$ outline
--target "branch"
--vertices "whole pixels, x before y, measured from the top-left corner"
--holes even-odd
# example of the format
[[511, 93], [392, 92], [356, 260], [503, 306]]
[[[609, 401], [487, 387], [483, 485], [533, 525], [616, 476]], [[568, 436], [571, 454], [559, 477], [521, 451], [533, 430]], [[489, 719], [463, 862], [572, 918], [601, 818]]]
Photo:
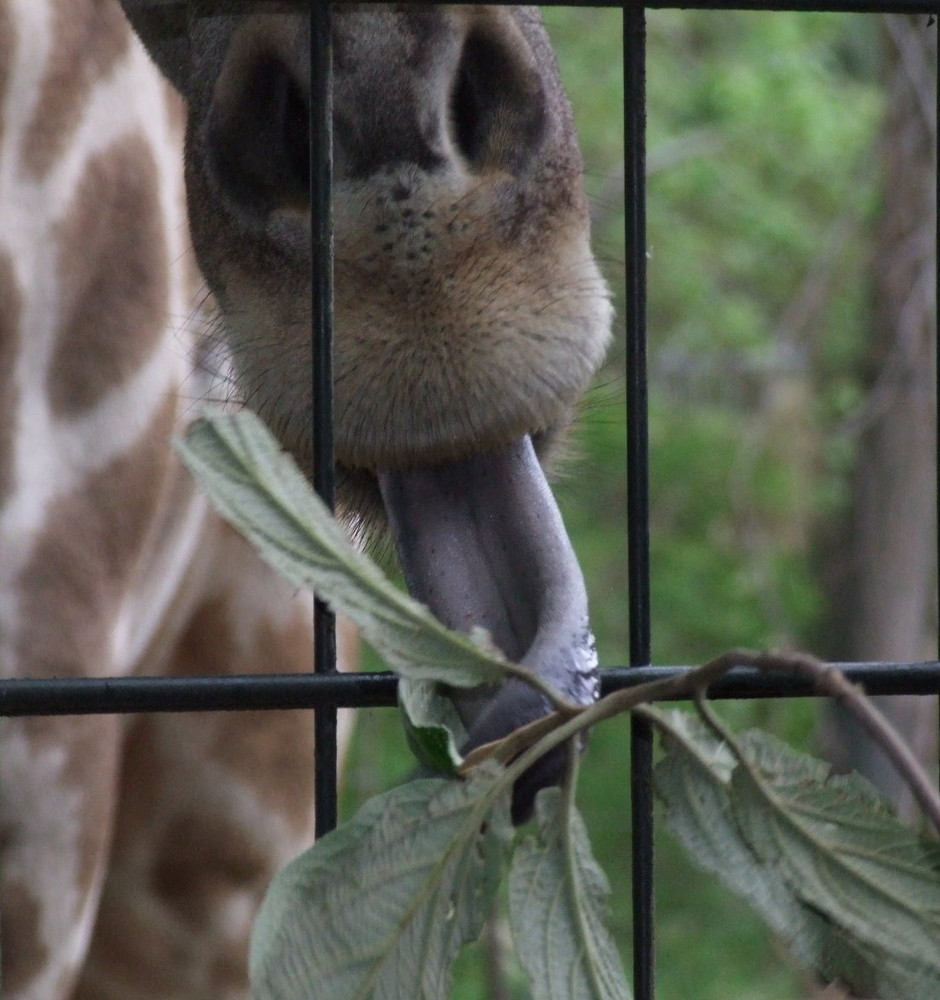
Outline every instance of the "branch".
[[837, 699], [854, 715], [871, 738], [881, 747], [911, 791], [925, 815], [940, 835], [940, 795], [921, 764], [893, 726], [859, 687], [850, 683], [841, 671], [807, 654], [793, 654], [751, 653], [739, 651], [739, 665], [750, 666], [765, 672], [795, 673], [811, 679], [818, 693]]
[[[596, 724], [646, 702], [678, 699], [691, 696], [697, 691], [705, 689], [734, 667], [746, 663], [757, 654], [736, 650], [725, 653], [703, 665], [669, 677], [617, 691], [588, 706], [567, 705], [562, 709], [518, 729], [504, 738], [476, 747], [464, 760], [460, 768], [462, 775], [484, 760], [492, 756], [504, 763], [514, 759], [513, 769], [521, 773], [537, 759], [558, 745]], [[521, 752], [522, 758], [516, 759]]]
[[766, 672], [790, 673], [808, 677], [819, 694], [838, 699], [859, 721], [866, 731], [886, 753], [931, 823], [940, 834], [940, 795], [916, 757], [887, 719], [865, 695], [861, 688], [851, 684], [841, 671], [807, 654], [782, 654], [736, 649], [722, 654], [701, 666], [670, 677], [614, 692], [590, 706], [568, 706], [517, 730], [503, 739], [478, 747], [464, 761], [460, 772], [465, 773], [491, 755], [505, 764], [513, 760], [512, 771], [521, 773], [537, 759], [559, 744], [598, 723], [648, 702], [692, 697], [700, 703], [709, 686], [734, 667], [747, 666]]

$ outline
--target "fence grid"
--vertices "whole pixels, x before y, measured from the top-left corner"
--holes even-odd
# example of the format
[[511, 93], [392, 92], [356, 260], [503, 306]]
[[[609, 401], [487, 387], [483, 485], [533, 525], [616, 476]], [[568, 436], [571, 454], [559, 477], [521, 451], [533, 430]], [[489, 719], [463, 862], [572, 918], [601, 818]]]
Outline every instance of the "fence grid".
[[[717, 10], [808, 11], [921, 14], [933, 20], [940, 12], [938, 0], [792, 0], [783, 3], [772, 0], [684, 0], [681, 4], [659, 0], [552, 2], [547, 5], [620, 7], [623, 12], [626, 259], [627, 511], [630, 647], [630, 666], [603, 670], [602, 693], [668, 676], [686, 668], [650, 666], [651, 640], [646, 345], [645, 33], [647, 9], [678, 7]], [[168, 678], [22, 679], [0, 680], [0, 716], [210, 711], [316, 708], [316, 803], [318, 836], [336, 825], [336, 708], [394, 705], [397, 681], [388, 673], [342, 675], [336, 672], [334, 621], [325, 604], [315, 603], [314, 673], [307, 676], [246, 676]], [[330, 4], [310, 0], [311, 69], [310, 154], [313, 313], [314, 486], [332, 508], [334, 487], [332, 387], [332, 158]], [[634, 985], [636, 1000], [653, 1000], [655, 991], [652, 739], [648, 723], [633, 720], [631, 776], [634, 941]], [[940, 695], [940, 661], [840, 664], [849, 678], [873, 694]], [[803, 697], [814, 694], [808, 680], [768, 675], [740, 666], [708, 690], [717, 699]], [[185, 31], [191, 18], [258, 8], [259, 0], [131, 0], [126, 4], [144, 10], [169, 33]], [[940, 204], [940, 170], [936, 186]]]

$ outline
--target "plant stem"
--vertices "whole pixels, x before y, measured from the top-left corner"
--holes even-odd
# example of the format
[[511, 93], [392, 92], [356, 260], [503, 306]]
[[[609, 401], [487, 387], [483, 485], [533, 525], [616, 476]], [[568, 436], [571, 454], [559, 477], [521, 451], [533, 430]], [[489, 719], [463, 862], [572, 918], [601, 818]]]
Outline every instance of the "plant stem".
[[570, 830], [568, 821], [575, 807], [575, 801], [581, 756], [578, 737], [573, 737], [566, 746], [566, 771], [562, 787], [564, 799], [563, 807], [566, 815], [566, 841]]
[[[757, 655], [744, 651], [730, 651], [698, 667], [676, 675], [615, 692], [589, 706], [578, 707], [569, 718], [559, 712], [526, 728], [529, 736], [545, 727], [555, 727], [526, 748], [507, 768], [506, 777], [513, 782], [542, 756], [562, 743], [594, 725], [648, 701], [677, 699], [706, 688], [730, 669], [742, 663], [741, 657], [753, 657]], [[499, 742], [490, 745], [494, 750], [499, 747]]]
[[841, 671], [808, 655], [779, 656], [774, 654], [755, 654], [751, 665], [765, 671], [788, 670], [811, 678], [818, 692], [837, 699], [854, 715], [871, 738], [880, 746], [910, 789], [923, 812], [940, 835], [940, 795], [923, 767], [893, 726], [859, 687], [850, 683]]
[[513, 760], [507, 771], [514, 780], [542, 755], [591, 726], [648, 702], [677, 699], [692, 694], [710, 726], [716, 719], [704, 703], [706, 688], [735, 666], [749, 666], [765, 672], [796, 673], [810, 678], [820, 694], [838, 699], [854, 714], [866, 731], [885, 752], [909, 787], [930, 823], [940, 834], [940, 796], [922, 766], [897, 732], [859, 688], [851, 684], [839, 670], [807, 654], [780, 654], [737, 649], [729, 651], [698, 667], [673, 676], [616, 692], [589, 706], [569, 706], [518, 730], [504, 740], [478, 748], [465, 762], [465, 766], [474, 764], [483, 757], [496, 755], [503, 760]]

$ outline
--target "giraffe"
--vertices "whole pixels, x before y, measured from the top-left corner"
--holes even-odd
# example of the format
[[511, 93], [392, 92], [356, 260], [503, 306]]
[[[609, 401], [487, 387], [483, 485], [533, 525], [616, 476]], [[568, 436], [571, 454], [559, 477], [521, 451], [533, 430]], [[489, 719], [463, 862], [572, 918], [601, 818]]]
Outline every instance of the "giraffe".
[[[341, 508], [357, 519], [387, 520], [410, 591], [453, 628], [486, 627], [500, 648], [579, 702], [596, 695], [596, 664], [581, 574], [542, 470], [558, 454], [575, 407], [606, 352], [612, 312], [591, 248], [581, 159], [570, 108], [544, 26], [534, 7], [338, 6], [333, 15], [336, 456]], [[195, 253], [223, 313], [239, 379], [255, 406], [304, 468], [310, 467], [310, 320], [308, 163], [309, 19], [303, 3], [279, 4], [275, 13], [220, 14], [212, 3], [167, 30], [168, 18], [123, 0], [153, 58], [187, 100], [186, 180]], [[545, 697], [517, 680], [495, 694], [458, 700], [472, 748], [546, 713]], [[526, 813], [533, 790], [560, 768], [560, 752], [517, 790], [517, 819]]]
[[[245, 5], [236, 16], [121, 1], [150, 56], [185, 102], [184, 110], [133, 40], [114, 0], [0, 0], [0, 664], [7, 675], [173, 674], [308, 669], [309, 601], [276, 580], [208, 509], [165, 443], [196, 412], [201, 338], [190, 240], [229, 348], [240, 396], [260, 411], [305, 469], [310, 466], [309, 207], [306, 190], [307, 20], [302, 4]], [[582, 701], [594, 695], [593, 659], [583, 582], [544, 473], [560, 452], [579, 399], [607, 349], [611, 306], [593, 257], [575, 131], [546, 34], [533, 8], [348, 8], [334, 13], [337, 464], [340, 508], [354, 524], [388, 523], [410, 589], [450, 626], [485, 625], [503, 649]], [[0, 739], [0, 828], [4, 997], [19, 1000], [245, 997], [245, 938], [261, 889], [275, 868], [310, 839], [309, 720], [281, 713], [248, 719], [243, 716], [6, 720]], [[523, 685], [511, 684], [461, 703], [472, 746], [543, 714], [547, 704]], [[521, 807], [557, 773], [557, 760], [533, 777]], [[185, 127], [187, 216], [182, 210], [179, 134]]]
[[[171, 451], [170, 438], [183, 427], [199, 394], [200, 282], [189, 250], [180, 151], [185, 110], [138, 43], [117, 2], [103, 0], [0, 0], [0, 673], [4, 676], [172, 675], [309, 671], [312, 629], [310, 600], [283, 584], [209, 508]], [[272, 872], [312, 839], [311, 722], [300, 713], [186, 717], [5, 719], [0, 726], [0, 921], [4, 998], [233, 996], [245, 993], [244, 955], [253, 908]]]

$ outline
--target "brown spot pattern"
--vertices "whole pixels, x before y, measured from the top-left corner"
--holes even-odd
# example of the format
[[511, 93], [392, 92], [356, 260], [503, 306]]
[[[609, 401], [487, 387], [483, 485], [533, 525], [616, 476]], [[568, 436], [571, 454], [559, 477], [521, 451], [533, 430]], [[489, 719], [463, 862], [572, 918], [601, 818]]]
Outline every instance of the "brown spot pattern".
[[[247, 950], [251, 904], [257, 905], [272, 874], [285, 857], [284, 823], [294, 834], [295, 847], [307, 839], [312, 808], [312, 727], [308, 712], [195, 713], [180, 717], [146, 714], [135, 721], [125, 744], [120, 813], [113, 853], [112, 876], [104, 892], [93, 944], [76, 1000], [134, 995], [141, 969], [148, 969], [148, 986], [154, 996], [241, 995], [247, 991]], [[289, 600], [290, 590], [268, 575], [248, 546], [217, 521], [206, 536], [220, 560], [212, 580], [217, 593], [197, 606], [175, 650], [170, 674], [182, 675], [306, 670], [310, 654], [309, 623], [301, 613], [285, 624], [266, 615], [272, 601]], [[233, 622], [233, 591], [242, 599], [240, 617]], [[232, 919], [243, 908], [243, 922]]]
[[[219, 717], [210, 752], [212, 760], [260, 799], [269, 813], [282, 817], [299, 836], [309, 825], [310, 802], [303, 792], [310, 792], [310, 763], [313, 758], [312, 725], [307, 712], [242, 712]], [[249, 645], [241, 648], [235, 641], [231, 609], [225, 594], [200, 606], [182, 640], [174, 672], [185, 674], [293, 673], [308, 670], [311, 660], [310, 623], [297, 616], [290, 627], [275, 626], [260, 614]]]
[[17, 403], [13, 376], [15, 363], [21, 335], [20, 326], [23, 303], [21, 291], [16, 280], [12, 258], [8, 253], [0, 251], [0, 508], [13, 490], [13, 451], [16, 429], [15, 408]]
[[29, 885], [16, 881], [3, 886], [1, 925], [4, 939], [16, 943], [16, 948], [3, 948], [3, 988], [12, 993], [25, 988], [33, 978], [41, 973], [47, 960], [47, 949], [42, 940], [40, 922], [40, 905]]
[[224, 996], [221, 991], [209, 993], [203, 976], [196, 989], [188, 978], [189, 965], [187, 961], [193, 948], [185, 933], [188, 929], [168, 919], [143, 891], [137, 893], [142, 905], [113, 906], [108, 896], [108, 886], [95, 930], [90, 957], [82, 971], [82, 976], [70, 1000], [115, 1000], [120, 997], [147, 997]]
[[131, 30], [118, 4], [112, 0], [61, 0], [53, 5], [52, 36], [54, 41], [35, 112], [26, 134], [23, 156], [25, 168], [38, 178], [43, 177], [68, 145], [73, 131], [81, 118], [81, 111], [95, 85], [109, 74], [130, 47]]
[[10, 81], [10, 73], [14, 60], [14, 55], [18, 40], [17, 29], [6, 6], [0, 6], [0, 53], [4, 54], [0, 62], [0, 141], [2, 141], [4, 130], [4, 108]]
[[73, 494], [59, 498], [50, 506], [48, 524], [18, 582], [23, 626], [17, 656], [26, 674], [36, 676], [99, 676], [109, 671], [107, 634], [121, 594], [129, 584], [143, 540], [154, 515], [162, 480], [170, 457], [168, 444], [176, 409], [176, 398], [170, 395], [135, 447], [108, 464]]
[[72, 416], [93, 407], [107, 392], [130, 377], [152, 352], [162, 334], [167, 317], [169, 280], [165, 235], [159, 198], [157, 166], [143, 136], [128, 136], [90, 160], [67, 215], [59, 227], [61, 324], [49, 374], [48, 390], [53, 411], [59, 416]]
[[[23, 816], [28, 828], [33, 823], [27, 835], [32, 861], [43, 871], [42, 857], [67, 854], [67, 864], [74, 864], [74, 881], [61, 886], [61, 896], [49, 897], [47, 879], [23, 884], [14, 876], [3, 881], [0, 927], [3, 943], [3, 986], [12, 993], [24, 988], [44, 970], [48, 960], [56, 958], [60, 977], [61, 995], [66, 996], [77, 969], [62, 961], [62, 956], [50, 956], [44, 939], [54, 925], [77, 921], [88, 894], [96, 889], [107, 856], [114, 809], [119, 723], [116, 717], [100, 717], [12, 719], [38, 757], [49, 746], [65, 755], [60, 774], [31, 793], [54, 800], [65, 792], [70, 805], [59, 813], [49, 809], [41, 837], [36, 838], [35, 817]], [[5, 857], [15, 854], [20, 836], [15, 811], [0, 834]], [[52, 908], [61, 910], [67, 900], [73, 907], [66, 913], [51, 913]]]
[[31, 732], [31, 741], [38, 747], [49, 746], [65, 752], [65, 762], [61, 777], [62, 786], [72, 793], [80, 793], [77, 815], [78, 834], [75, 846], [77, 857], [77, 884], [84, 893], [96, 883], [105, 858], [104, 853], [110, 842], [117, 778], [120, 723], [116, 716], [83, 716], [76, 718], [43, 717], [24, 720]]

